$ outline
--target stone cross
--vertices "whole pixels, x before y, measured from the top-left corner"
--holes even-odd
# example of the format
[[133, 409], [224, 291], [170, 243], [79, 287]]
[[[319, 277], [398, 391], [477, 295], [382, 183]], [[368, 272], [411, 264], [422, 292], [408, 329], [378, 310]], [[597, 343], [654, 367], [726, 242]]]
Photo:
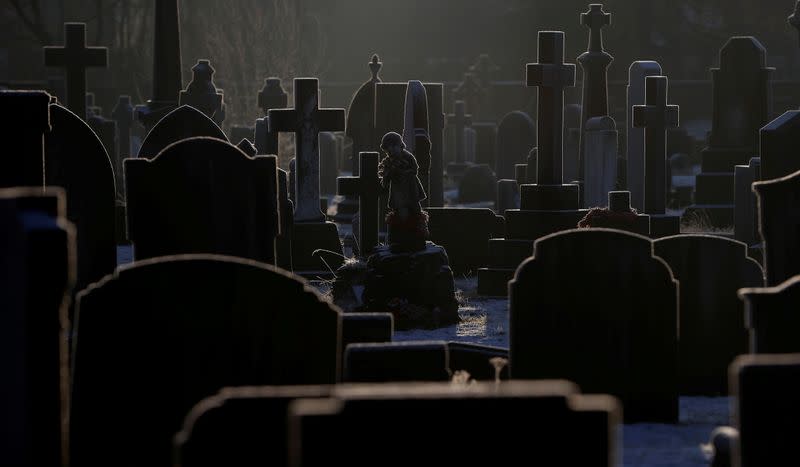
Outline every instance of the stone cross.
[[464, 133], [464, 129], [472, 124], [472, 115], [466, 113], [466, 103], [462, 100], [456, 100], [454, 103], [454, 113], [447, 115], [447, 120], [454, 125], [455, 151], [456, 149], [455, 160], [458, 163], [464, 163], [464, 142], [463, 137]]
[[179, 97], [179, 106], [188, 105], [198, 109], [220, 126], [222, 125], [223, 118], [223, 93], [218, 90], [213, 80], [213, 76], [215, 72], [209, 60], [198, 60], [197, 64], [192, 67], [193, 77], [192, 81], [188, 84], [187, 89], [180, 92]]
[[562, 185], [563, 141], [564, 89], [575, 85], [575, 64], [564, 64], [564, 33], [559, 31], [539, 31], [538, 36], [538, 63], [527, 64], [527, 87], [539, 87], [537, 128], [538, 138], [537, 184], [546, 185]]
[[268, 112], [272, 109], [277, 109], [286, 108], [288, 104], [288, 95], [282, 87], [280, 78], [272, 77], [266, 79], [263, 87], [258, 95], [258, 105], [264, 113], [265, 117], [257, 119], [255, 129], [255, 144], [260, 154], [271, 154], [278, 155], [279, 147], [278, 133], [269, 131], [268, 126]]
[[793, 14], [788, 17], [788, 21], [791, 26], [798, 30], [800, 34], [800, 0], [798, 0], [795, 5]]
[[296, 162], [295, 178], [296, 176], [295, 222], [325, 222], [325, 216], [320, 209], [320, 171], [319, 148], [319, 133], [323, 131], [343, 131], [345, 127], [345, 110], [336, 108], [319, 108], [319, 83], [317, 78], [294, 78], [294, 108], [280, 109], [272, 109], [268, 111], [269, 132], [295, 132]]
[[612, 56], [603, 50], [602, 28], [610, 24], [611, 15], [604, 12], [602, 4], [591, 4], [588, 11], [581, 14], [581, 24], [590, 29], [590, 38], [587, 51], [580, 55], [577, 59], [583, 71], [582, 96], [582, 112], [580, 133], [581, 139], [579, 150], [579, 157], [578, 178], [583, 181], [584, 171], [584, 156], [585, 147], [583, 135], [585, 134], [585, 124], [591, 117], [608, 116], [607, 68], [613, 60]]
[[647, 76], [645, 80], [646, 93], [645, 105], [633, 106], [633, 127], [638, 128], [645, 128], [645, 161], [644, 212], [648, 214], [665, 214], [666, 204], [666, 132], [668, 128], [677, 128], [679, 124], [679, 105], [667, 105], [668, 78], [664, 76]]
[[117, 103], [113, 109], [111, 116], [116, 123], [117, 131], [117, 153], [120, 160], [131, 156], [131, 130], [133, 123], [133, 108], [130, 96], [126, 95], [120, 95]]
[[108, 49], [104, 47], [86, 47], [86, 23], [64, 23], [65, 41], [63, 47], [53, 46], [44, 47], [45, 65], [51, 67], [60, 67], [66, 69], [66, 101], [67, 107], [82, 119], [86, 119], [86, 69], [90, 67], [106, 67], [108, 63]]
[[633, 106], [645, 104], [645, 80], [647, 76], [662, 76], [662, 68], [656, 61], [637, 61], [632, 63], [629, 69], [629, 76], [627, 90], [626, 120], [627, 166], [626, 176], [627, 188], [630, 192], [632, 206], [638, 211], [642, 212], [644, 208], [644, 130], [639, 128], [633, 128]]
[[380, 198], [383, 192], [378, 174], [378, 167], [380, 154], [376, 152], [360, 152], [359, 157], [359, 176], [339, 177], [337, 190], [339, 195], [359, 197], [359, 250], [364, 257], [368, 256], [378, 244]]

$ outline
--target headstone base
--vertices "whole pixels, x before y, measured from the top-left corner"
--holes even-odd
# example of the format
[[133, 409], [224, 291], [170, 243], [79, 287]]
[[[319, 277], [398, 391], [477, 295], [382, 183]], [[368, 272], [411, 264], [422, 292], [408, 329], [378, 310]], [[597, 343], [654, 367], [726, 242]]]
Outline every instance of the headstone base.
[[436, 328], [459, 323], [458, 304], [455, 298], [455, 288], [452, 271], [449, 266], [447, 254], [442, 247], [428, 241], [424, 250], [413, 252], [395, 253], [387, 246], [379, 246], [367, 261], [363, 294], [364, 312], [390, 312], [394, 317], [396, 330], [420, 328]]
[[[293, 225], [292, 240], [292, 266], [295, 273], [305, 277], [333, 277], [333, 272], [343, 264], [343, 251], [336, 225], [330, 221], [323, 223], [297, 223]], [[314, 254], [315, 250], [319, 253]]]
[[650, 237], [654, 239], [680, 234], [680, 228], [681, 220], [680, 216], [670, 215], [655, 215], [651, 214], [649, 222], [650, 228]]

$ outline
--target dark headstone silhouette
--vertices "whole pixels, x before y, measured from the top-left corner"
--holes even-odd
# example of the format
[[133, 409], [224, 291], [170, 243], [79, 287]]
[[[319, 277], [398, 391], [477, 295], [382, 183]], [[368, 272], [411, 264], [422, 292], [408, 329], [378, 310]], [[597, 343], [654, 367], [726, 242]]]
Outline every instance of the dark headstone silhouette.
[[0, 158], [0, 187], [35, 186], [43, 187], [46, 183], [43, 178], [42, 161], [44, 152], [43, 135], [51, 130], [51, 125], [49, 109], [50, 95], [43, 91], [0, 91], [0, 105], [4, 110], [0, 119], [0, 137], [5, 141], [15, 141], [16, 150]]
[[49, 67], [60, 67], [66, 70], [66, 106], [83, 120], [87, 117], [86, 101], [86, 69], [90, 67], [106, 67], [108, 63], [108, 49], [104, 47], [86, 47], [86, 23], [64, 23], [65, 42], [63, 47], [51, 46], [44, 47], [44, 57], [45, 65]]
[[[566, 465], [611, 466], [617, 463], [616, 429], [621, 417], [617, 402], [606, 396], [581, 396], [575, 385], [561, 381], [491, 383], [460, 386], [447, 383], [414, 383], [336, 388], [330, 400], [300, 401], [290, 407], [290, 445], [296, 447], [290, 451], [290, 465], [317, 466], [336, 464], [358, 467], [375, 465], [376, 459], [380, 459], [380, 464], [389, 467], [414, 465], [420, 462], [419, 454], [425, 452], [425, 465], [518, 465], [526, 461], [540, 465]], [[464, 442], [462, 430], [442, 429], [442, 423], [420, 423], [420, 419], [445, 421], [452, 426], [489, 426], [493, 429], [481, 431], [481, 442], [486, 448], [458, 449]], [[406, 445], [410, 433], [414, 434], [414, 450]], [[526, 430], [516, 429], [523, 423]], [[574, 448], [578, 439], [581, 447]]]
[[800, 414], [800, 400], [796, 397], [800, 389], [800, 355], [751, 355], [741, 356], [734, 361], [730, 369], [731, 392], [734, 397], [733, 412], [734, 428], [718, 428], [713, 434], [717, 436], [711, 442], [716, 446], [733, 447], [724, 451], [721, 460], [716, 457], [712, 460], [712, 466], [730, 466], [751, 467], [786, 464], [787, 459], [792, 459], [796, 448], [795, 441], [799, 433], [797, 419]]
[[653, 255], [652, 242], [645, 237], [616, 230], [600, 229], [578, 229], [554, 234], [537, 240], [534, 247], [534, 255], [521, 265], [509, 285], [511, 344], [511, 377], [518, 379], [564, 378], [576, 382], [584, 391], [609, 393], [618, 396], [624, 405], [626, 422], [654, 422], [675, 423], [678, 419], [678, 285], [666, 263]]
[[800, 170], [800, 159], [797, 155], [796, 151], [797, 140], [796, 136], [800, 130], [800, 110], [789, 110], [778, 118], [770, 122], [760, 129], [760, 149], [759, 153], [763, 164], [762, 171], [762, 179], [769, 180], [783, 177]]
[[637, 61], [632, 63], [629, 69], [628, 77], [626, 108], [626, 141], [627, 145], [626, 154], [627, 169], [626, 171], [627, 189], [631, 194], [631, 205], [638, 211], [644, 211], [645, 183], [645, 129], [634, 127], [633, 106], [646, 105], [646, 86], [645, 79], [649, 76], [662, 76], [662, 69], [659, 63], [654, 61]]
[[702, 151], [702, 172], [696, 176], [695, 203], [687, 213], [702, 212], [706, 214], [713, 227], [731, 226], [734, 222], [734, 165], [746, 164], [752, 157], [759, 155], [759, 129], [767, 123], [771, 112], [771, 76], [774, 68], [767, 67], [766, 50], [756, 38], [736, 36], [729, 39], [720, 51], [720, 67], [712, 68], [713, 90], [713, 116], [709, 147]]
[[67, 218], [74, 223], [76, 231], [77, 259], [78, 274], [75, 289], [79, 290], [111, 273], [116, 265], [115, 176], [109, 157], [97, 136], [81, 118], [64, 107], [52, 103], [50, 107], [50, 122], [52, 130], [45, 134], [44, 172], [46, 185], [64, 187], [67, 197]]
[[750, 338], [750, 353], [800, 353], [800, 342], [797, 337], [800, 332], [800, 276], [796, 276], [777, 286], [766, 288], [753, 288], [740, 290], [739, 295], [744, 302], [746, 315], [745, 320]]
[[185, 139], [199, 137], [208, 137], [228, 141], [227, 137], [217, 124], [200, 111], [193, 107], [184, 105], [170, 112], [154, 125], [143, 141], [138, 154], [139, 158], [152, 159], [167, 147], [172, 144]]
[[[71, 450], [73, 465], [95, 465], [121, 452], [126, 452], [124, 465], [171, 465], [170, 447], [173, 435], [179, 430], [184, 416], [195, 403], [227, 386], [313, 384], [331, 384], [337, 381], [340, 357], [340, 311], [299, 278], [264, 264], [236, 258], [211, 255], [187, 255], [142, 261], [121, 269], [79, 295], [77, 306], [77, 332], [74, 342], [72, 400], [70, 419]], [[118, 406], [124, 400], [126, 423], [117, 423], [119, 412], [110, 408]]]
[[10, 466], [67, 465], [66, 432], [63, 425], [66, 420], [68, 395], [67, 381], [69, 370], [67, 341], [70, 327], [67, 311], [75, 278], [74, 249], [74, 228], [66, 221], [64, 192], [59, 188], [15, 188], [0, 190], [0, 319], [0, 369], [3, 375], [3, 396], [0, 400], [0, 450], [3, 454], [3, 463]]
[[358, 157], [361, 152], [374, 152], [378, 150], [381, 136], [375, 133], [375, 85], [382, 81], [378, 75], [383, 64], [376, 53], [370, 61], [369, 66], [372, 75], [370, 79], [361, 85], [352, 98], [347, 112], [346, 135], [352, 139], [353, 156], [352, 172], [354, 176], [359, 175], [359, 164]]
[[632, 110], [633, 124], [634, 128], [644, 128], [644, 213], [651, 215], [651, 236], [656, 238], [680, 233], [680, 218], [676, 216], [666, 215], [667, 176], [666, 132], [668, 128], [676, 128], [679, 124], [679, 105], [667, 105], [668, 78], [663, 76], [647, 76], [645, 80], [645, 105], [635, 105]]
[[427, 210], [429, 217], [429, 227], [431, 240], [445, 248], [451, 267], [457, 276], [473, 273], [489, 261], [489, 254], [486, 246], [489, 239], [503, 235], [503, 219], [487, 208], [430, 208]]
[[154, 29], [152, 99], [148, 101], [146, 105], [136, 106], [136, 117], [148, 131], [160, 120], [178, 106], [179, 93], [182, 89], [182, 68], [180, 38], [180, 16], [178, 10], [178, 0], [155, 0], [154, 23]]
[[345, 350], [343, 377], [343, 382], [352, 383], [371, 383], [417, 381], [449, 381], [450, 377], [448, 348], [445, 342], [431, 341], [433, 342], [416, 341], [412, 342], [350, 344]]
[[[430, 190], [431, 144], [429, 133], [429, 125], [427, 95], [424, 85], [419, 81], [409, 81], [407, 86], [404, 107], [404, 123], [402, 136], [407, 148], [415, 157], [419, 166], [418, 175], [426, 195]], [[423, 207], [427, 206], [427, 195], [422, 202]]]
[[678, 235], [660, 239], [654, 242], [655, 255], [665, 260], [680, 284], [680, 361], [681, 395], [694, 395], [718, 396], [727, 394], [727, 367], [737, 355], [747, 353], [747, 335], [745, 327], [744, 308], [737, 296], [737, 290], [744, 287], [759, 287], [763, 285], [763, 272], [759, 264], [747, 256], [747, 244], [716, 236], [702, 235]]
[[129, 159], [125, 161], [125, 169], [129, 239], [134, 243], [134, 253], [137, 260], [169, 255], [196, 253], [209, 253], [243, 257], [267, 263], [275, 263], [275, 238], [279, 233], [279, 215], [276, 156], [249, 157], [230, 143], [212, 138], [193, 138], [171, 145], [153, 159]]
[[605, 51], [603, 45], [602, 28], [611, 24], [611, 14], [604, 12], [602, 4], [591, 4], [588, 11], [580, 14], [581, 24], [589, 28], [590, 33], [587, 51], [580, 55], [577, 60], [581, 67], [583, 73], [582, 84], [582, 110], [581, 121], [578, 176], [580, 180], [584, 180], [585, 170], [585, 124], [592, 117], [608, 116], [608, 99], [607, 70], [614, 58]]
[[265, 117], [257, 119], [255, 130], [255, 144], [260, 154], [273, 155], [278, 155], [279, 143], [278, 132], [270, 131], [268, 123], [269, 119], [268, 114], [270, 109], [277, 109], [286, 108], [288, 104], [288, 95], [282, 87], [280, 78], [271, 77], [266, 79], [264, 85], [258, 96], [258, 103]]
[[378, 244], [380, 201], [382, 189], [378, 175], [378, 165], [380, 154], [376, 152], [362, 152], [359, 156], [360, 165], [359, 176], [345, 177], [338, 177], [338, 195], [357, 196], [359, 201], [359, 216], [358, 231], [359, 251], [362, 256], [368, 256]]
[[527, 154], [536, 144], [536, 126], [533, 120], [526, 114], [520, 111], [514, 111], [503, 117], [498, 126], [496, 144], [496, 158], [495, 171], [498, 178], [514, 178], [514, 165], [525, 162]]
[[185, 90], [181, 91], [179, 95], [179, 106], [187, 105], [201, 111], [208, 117], [212, 119], [216, 124], [221, 126], [224, 119], [224, 114], [223, 93], [218, 89], [213, 81], [213, 75], [215, 71], [211, 65], [209, 60], [199, 60], [192, 68], [193, 78]]
[[800, 171], [791, 175], [778, 179], [754, 183], [753, 188], [757, 195], [759, 214], [759, 231], [763, 242], [764, 264], [768, 286], [776, 286], [800, 273], [800, 244], [798, 240], [798, 231], [800, 231]]

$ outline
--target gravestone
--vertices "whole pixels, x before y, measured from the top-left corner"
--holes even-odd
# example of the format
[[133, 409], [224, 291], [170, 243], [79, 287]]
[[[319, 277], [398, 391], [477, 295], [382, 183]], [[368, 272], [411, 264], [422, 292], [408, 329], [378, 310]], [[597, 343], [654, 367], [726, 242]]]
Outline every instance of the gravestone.
[[578, 154], [581, 136], [581, 120], [582, 106], [578, 104], [565, 104], [564, 119], [563, 154], [563, 180], [567, 182], [578, 181]]
[[295, 400], [328, 397], [333, 386], [260, 386], [256, 387], [229, 387], [221, 389], [218, 393], [199, 402], [191, 409], [184, 419], [182, 427], [173, 439], [174, 467], [212, 467], [224, 465], [249, 466], [266, 465], [287, 466], [288, 444], [287, 415], [290, 404]]
[[120, 95], [111, 115], [116, 124], [116, 135], [118, 159], [121, 161], [126, 158], [131, 157], [131, 132], [134, 121], [133, 109], [130, 96], [126, 95]]
[[[417, 383], [345, 386], [334, 388], [330, 399], [299, 401], [290, 407], [290, 445], [297, 447], [290, 451], [290, 465], [319, 466], [335, 464], [357, 467], [375, 465], [377, 458], [381, 465], [395, 467], [419, 464], [420, 453], [425, 453], [425, 465], [519, 465], [523, 462], [539, 465], [572, 465], [611, 466], [617, 463], [617, 433], [621, 410], [614, 399], [606, 396], [582, 396], [574, 384], [562, 381], [512, 382], [457, 385], [450, 383]], [[420, 423], [420, 420], [444, 421], [451, 427], [471, 426], [492, 427], [481, 431], [480, 438], [487, 448], [458, 449], [463, 445], [463, 430], [443, 428], [442, 423]], [[409, 434], [413, 434], [414, 449], [408, 448]], [[516, 429], [523, 423], [526, 430]]]
[[336, 181], [339, 170], [337, 165], [338, 153], [338, 143], [335, 136], [332, 132], [320, 132], [319, 137], [320, 169], [320, 194], [324, 197], [333, 196], [336, 192]]
[[797, 143], [796, 136], [800, 130], [800, 110], [789, 110], [776, 119], [770, 122], [760, 129], [760, 156], [763, 163], [763, 180], [770, 180], [786, 176], [800, 170], [800, 160], [795, 151]]
[[[65, 216], [65, 197], [62, 188], [22, 188], [0, 189], [0, 309], [0, 369], [3, 375], [3, 396], [0, 400], [0, 433], [0, 450], [3, 454], [3, 463], [10, 466], [67, 465], [66, 443], [69, 434], [64, 430], [68, 409], [68, 353], [67, 343], [70, 325], [68, 315], [72, 288], [75, 280], [74, 248], [75, 232]], [[46, 109], [47, 101], [41, 105]]]
[[514, 165], [525, 162], [529, 152], [536, 144], [536, 126], [533, 120], [526, 114], [520, 111], [513, 111], [503, 117], [499, 124], [497, 132], [496, 162], [495, 169], [496, 174], [499, 179], [514, 178]]
[[761, 241], [758, 231], [758, 219], [757, 200], [752, 188], [753, 183], [761, 180], [761, 157], [755, 157], [750, 159], [748, 165], [739, 165], [735, 166], [735, 192], [734, 199], [735, 203], [734, 232], [735, 239], [750, 245], [755, 245]]
[[[74, 465], [96, 465], [120, 452], [126, 452], [127, 465], [171, 465], [170, 444], [188, 410], [197, 402], [226, 386], [321, 384], [335, 384], [339, 370], [341, 313], [305, 282], [284, 271], [250, 260], [212, 255], [185, 255], [142, 261], [120, 269], [93, 288], [80, 293], [77, 304], [78, 331], [74, 340], [72, 402], [70, 418], [71, 452]], [[125, 423], [115, 423], [120, 413], [110, 409], [121, 402], [125, 402]], [[131, 316], [136, 316], [136, 326], [131, 326]]]
[[472, 129], [476, 132], [475, 157], [476, 164], [487, 164], [491, 167], [495, 167], [496, 161], [496, 156], [495, 152], [496, 148], [497, 128], [497, 124], [493, 122], [472, 122]]
[[800, 317], [797, 312], [800, 308], [800, 276], [796, 276], [777, 286], [766, 288], [752, 288], [740, 290], [739, 295], [744, 302], [746, 315], [745, 320], [750, 339], [750, 353], [800, 353], [800, 345], [797, 338], [800, 327]]
[[645, 128], [644, 142], [645, 146], [644, 159], [644, 213], [650, 214], [650, 235], [654, 238], [680, 234], [680, 216], [666, 214], [667, 178], [666, 132], [667, 128], [676, 128], [679, 124], [679, 105], [667, 105], [668, 78], [663, 76], [647, 76], [645, 80], [646, 97], [644, 105], [637, 105], [632, 108], [633, 124], [634, 128]]
[[375, 133], [375, 87], [381, 80], [378, 75], [383, 65], [376, 53], [369, 63], [371, 78], [360, 86], [354, 95], [348, 108], [345, 135], [352, 139], [353, 153], [352, 172], [353, 176], [358, 176], [359, 164], [358, 157], [361, 152], [373, 152], [379, 149], [381, 135]]
[[716, 236], [704, 235], [678, 235], [660, 239], [654, 242], [655, 255], [665, 260], [680, 284], [680, 338], [679, 347], [680, 361], [681, 395], [708, 396], [723, 396], [727, 394], [727, 367], [737, 355], [747, 353], [747, 333], [745, 327], [744, 308], [737, 296], [738, 288], [763, 286], [763, 271], [757, 262], [749, 258], [747, 245], [737, 241]]
[[[429, 128], [427, 95], [424, 85], [419, 81], [408, 81], [404, 106], [404, 123], [402, 137], [408, 151], [412, 153], [418, 162], [418, 177], [426, 194], [430, 191], [431, 143], [429, 135]], [[427, 201], [422, 199], [422, 208], [426, 207]]]
[[220, 127], [224, 119], [224, 113], [223, 94], [221, 90], [218, 90], [213, 80], [214, 69], [211, 65], [209, 60], [199, 60], [192, 68], [193, 78], [185, 90], [181, 91], [179, 95], [179, 106], [188, 105], [200, 111], [209, 118], [213, 120]]
[[613, 57], [603, 49], [602, 28], [611, 24], [611, 14], [604, 12], [602, 4], [590, 4], [588, 11], [580, 15], [581, 24], [590, 30], [588, 49], [576, 59], [582, 69], [582, 106], [578, 168], [578, 179], [584, 181], [585, 172], [585, 161], [588, 156], [585, 150], [587, 145], [585, 139], [587, 122], [590, 118], [608, 116], [608, 96], [607, 73], [608, 66], [613, 62]]
[[759, 214], [759, 231], [763, 244], [764, 266], [768, 286], [776, 286], [800, 273], [800, 243], [798, 239], [800, 228], [800, 171], [779, 179], [754, 183], [753, 190], [757, 194]]
[[138, 158], [152, 159], [167, 147], [172, 144], [185, 139], [199, 137], [209, 137], [228, 142], [228, 138], [217, 124], [200, 111], [192, 107], [183, 105], [170, 112], [154, 125], [143, 141], [138, 154]]
[[258, 104], [265, 116], [256, 120], [255, 133], [255, 144], [260, 154], [273, 155], [279, 155], [279, 141], [278, 132], [269, 130], [269, 119], [268, 114], [270, 109], [277, 109], [286, 108], [288, 104], [288, 95], [283, 89], [279, 78], [272, 77], [265, 79], [264, 86], [258, 96]]
[[659, 63], [655, 61], [635, 61], [630, 66], [628, 76], [626, 110], [626, 122], [627, 164], [626, 177], [627, 183], [626, 188], [631, 194], [631, 204], [637, 211], [644, 212], [645, 168], [645, 129], [634, 127], [633, 106], [646, 105], [645, 79], [649, 76], [662, 76], [662, 69]]
[[766, 50], [755, 37], [731, 37], [720, 51], [720, 68], [712, 68], [713, 90], [713, 116], [709, 147], [702, 151], [702, 172], [696, 176], [695, 204], [687, 210], [687, 214], [697, 213], [708, 218], [712, 226], [720, 228], [734, 225], [734, 166], [746, 163], [759, 152], [759, 131], [767, 122], [770, 114], [771, 76], [774, 69], [766, 66]]
[[593, 207], [605, 205], [609, 192], [615, 189], [617, 177], [618, 133], [616, 129], [616, 122], [610, 117], [592, 117], [585, 124], [585, 132], [583, 136], [586, 142], [585, 150], [586, 158], [584, 166], [585, 173], [583, 177], [584, 199], [585, 206]]
[[441, 245], [446, 250], [450, 265], [455, 275], [459, 276], [471, 274], [489, 261], [487, 243], [489, 239], [503, 235], [503, 219], [488, 208], [432, 208], [428, 208], [430, 239], [437, 244]]
[[[333, 109], [319, 108], [319, 86], [317, 78], [295, 78], [294, 83], [294, 108], [280, 109], [270, 109], [268, 114], [270, 131], [295, 133], [296, 158], [294, 176], [295, 181], [293, 247], [292, 261], [295, 271], [312, 274], [330, 274], [342, 264], [342, 247], [339, 240], [336, 225], [327, 221], [320, 208], [320, 174], [319, 133], [323, 131], [344, 131], [345, 111], [341, 109]], [[326, 250], [331, 252], [331, 258], [324, 261], [314, 253], [318, 250]], [[331, 270], [325, 271], [326, 264]]]
[[0, 158], [0, 187], [34, 186], [43, 187], [47, 184], [43, 176], [43, 135], [51, 130], [51, 118], [49, 110], [50, 95], [43, 91], [0, 91], [0, 107], [4, 110], [0, 116], [0, 137], [5, 141], [14, 141], [18, 149], [12, 153]]
[[182, 89], [182, 69], [180, 35], [180, 20], [178, 4], [178, 0], [155, 0], [154, 13], [153, 71], [152, 84], [152, 98], [144, 105], [137, 106], [135, 110], [137, 118], [148, 131], [165, 116], [177, 107], [179, 95]]
[[484, 164], [470, 166], [465, 172], [459, 184], [459, 197], [458, 199], [460, 203], [492, 202], [494, 204], [497, 194], [497, 180], [493, 171], [488, 165]]
[[457, 180], [461, 177], [466, 169], [466, 163], [464, 140], [464, 132], [472, 123], [472, 115], [466, 113], [466, 105], [464, 101], [457, 99], [454, 103], [454, 108], [453, 113], [447, 116], [448, 122], [453, 126], [453, 135], [454, 161], [448, 164], [447, 169], [448, 176]]
[[378, 175], [378, 169], [380, 154], [376, 152], [363, 152], [359, 155], [360, 165], [363, 170], [359, 170], [360, 176], [338, 177], [338, 195], [358, 196], [359, 205], [358, 242], [360, 256], [368, 257], [378, 244], [380, 203], [381, 195], [383, 190]]
[[108, 49], [104, 47], [86, 47], [86, 23], [64, 23], [64, 30], [65, 38], [63, 47], [51, 46], [44, 47], [44, 56], [45, 66], [64, 68], [66, 73], [66, 105], [74, 113], [84, 120], [87, 116], [86, 101], [86, 70], [90, 67], [106, 67], [108, 63]]
[[77, 277], [75, 290], [80, 290], [113, 271], [116, 266], [115, 176], [109, 157], [97, 136], [81, 118], [67, 109], [52, 103], [49, 107], [51, 131], [44, 134], [44, 174], [46, 186], [60, 186], [66, 190], [67, 218], [74, 224], [76, 231], [77, 263]]
[[152, 159], [129, 159], [125, 161], [128, 231], [136, 260], [179, 254], [206, 253], [235, 256], [275, 264], [275, 237], [280, 233], [277, 176], [277, 162], [275, 156], [250, 157], [231, 144], [214, 138], [192, 138], [173, 144]]
[[555, 234], [536, 240], [533, 257], [522, 263], [509, 285], [511, 377], [515, 379], [563, 378], [574, 382], [587, 392], [606, 392], [619, 397], [625, 408], [625, 423], [648, 422], [675, 423], [678, 419], [679, 374], [678, 369], [678, 285], [665, 262], [653, 254], [652, 242], [645, 237], [612, 229], [579, 229]]
[[343, 378], [344, 383], [380, 383], [412, 381], [444, 382], [450, 380], [449, 354], [447, 344], [439, 341], [413, 341], [415, 342], [373, 343], [350, 344], [345, 350]]

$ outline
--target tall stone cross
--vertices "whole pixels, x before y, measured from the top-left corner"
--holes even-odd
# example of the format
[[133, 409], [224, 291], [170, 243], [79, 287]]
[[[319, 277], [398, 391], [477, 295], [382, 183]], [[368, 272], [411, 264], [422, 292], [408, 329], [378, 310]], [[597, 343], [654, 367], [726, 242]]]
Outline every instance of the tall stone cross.
[[296, 222], [325, 222], [325, 216], [320, 209], [320, 178], [319, 133], [325, 131], [343, 131], [345, 127], [345, 109], [332, 108], [319, 108], [319, 95], [318, 78], [294, 78], [294, 108], [282, 109], [272, 109], [268, 111], [269, 132], [295, 132], [296, 163], [295, 178], [296, 193], [294, 218]]
[[645, 129], [645, 165], [644, 212], [648, 214], [664, 214], [666, 210], [666, 132], [668, 128], [677, 128], [679, 124], [679, 105], [667, 105], [668, 78], [664, 76], [650, 76], [645, 78], [645, 105], [633, 105], [633, 127]]
[[464, 163], [464, 129], [472, 124], [472, 115], [466, 113], [466, 103], [462, 100], [456, 100], [454, 103], [454, 113], [447, 116], [448, 121], [454, 125], [455, 151], [456, 151], [455, 160], [458, 163]]
[[538, 148], [537, 167], [528, 167], [528, 177], [537, 170], [537, 183], [541, 185], [559, 185], [563, 183], [563, 128], [564, 106], [564, 88], [575, 86], [576, 65], [564, 63], [564, 33], [559, 31], [539, 31], [538, 36], [538, 62], [526, 65], [526, 84], [530, 87], [538, 87], [538, 116], [537, 120]]
[[583, 103], [580, 130], [581, 140], [579, 148], [579, 159], [578, 176], [579, 180], [583, 180], [584, 170], [584, 158], [585, 146], [584, 142], [585, 124], [591, 117], [608, 116], [607, 68], [613, 60], [612, 56], [603, 49], [602, 28], [610, 24], [612, 15], [604, 12], [602, 4], [591, 4], [588, 11], [581, 14], [581, 24], [590, 29], [590, 37], [587, 51], [580, 55], [577, 59], [583, 71], [582, 94]]
[[380, 154], [376, 152], [360, 152], [359, 157], [359, 176], [339, 177], [337, 189], [339, 195], [359, 197], [359, 250], [362, 256], [366, 258], [378, 244], [380, 205], [380, 199], [383, 191], [378, 174], [378, 169]]
[[108, 49], [104, 47], [86, 47], [86, 23], [64, 23], [65, 39], [64, 46], [50, 46], [44, 47], [45, 65], [49, 67], [60, 67], [66, 69], [66, 103], [68, 108], [82, 119], [87, 119], [86, 106], [86, 69], [90, 67], [106, 67], [108, 63]]

